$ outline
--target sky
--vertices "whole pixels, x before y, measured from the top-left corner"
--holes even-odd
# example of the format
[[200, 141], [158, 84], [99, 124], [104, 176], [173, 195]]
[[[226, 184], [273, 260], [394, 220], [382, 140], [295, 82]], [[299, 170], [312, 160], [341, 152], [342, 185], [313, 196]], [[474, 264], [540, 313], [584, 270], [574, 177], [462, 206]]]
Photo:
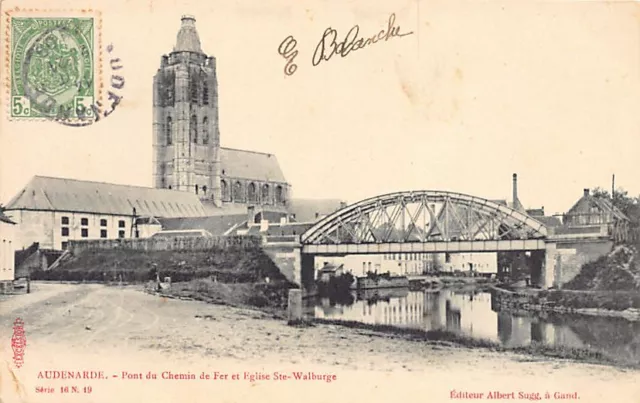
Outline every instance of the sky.
[[[110, 116], [88, 127], [68, 127], [55, 122], [8, 120], [6, 64], [2, 70], [3, 103], [0, 118], [0, 201], [5, 203], [35, 175], [42, 175], [151, 186], [152, 162], [152, 80], [163, 55], [172, 51], [183, 13], [195, 16], [203, 51], [216, 57], [218, 69], [221, 145], [276, 154], [296, 198], [338, 198], [353, 202], [372, 196], [400, 190], [448, 190], [493, 199], [511, 197], [511, 173], [518, 173], [520, 201], [529, 208], [545, 207], [546, 213], [565, 212], [582, 194], [584, 188], [611, 187], [611, 175], [616, 174], [616, 184], [634, 195], [640, 194], [640, 112], [640, 11], [636, 2], [402, 0], [366, 1], [311, 0], [306, 2], [242, 0], [235, 1], [115, 0], [82, 4], [102, 12], [101, 33], [104, 62], [108, 43], [114, 46], [111, 54], [121, 58], [125, 85], [120, 92], [124, 100]], [[326, 28], [335, 28], [341, 40], [352, 26], [358, 23], [361, 35], [372, 36], [384, 28], [393, 12], [401, 32], [414, 34], [389, 39], [312, 66], [312, 54]], [[290, 76], [283, 74], [286, 61], [277, 51], [281, 41], [290, 34], [297, 40], [296, 72]], [[3, 12], [17, 5], [26, 9], [36, 2], [4, 0]], [[77, 8], [77, 3], [52, 0], [50, 8]], [[2, 54], [5, 61], [6, 19], [2, 19]], [[105, 83], [110, 79], [106, 63], [102, 78]]]

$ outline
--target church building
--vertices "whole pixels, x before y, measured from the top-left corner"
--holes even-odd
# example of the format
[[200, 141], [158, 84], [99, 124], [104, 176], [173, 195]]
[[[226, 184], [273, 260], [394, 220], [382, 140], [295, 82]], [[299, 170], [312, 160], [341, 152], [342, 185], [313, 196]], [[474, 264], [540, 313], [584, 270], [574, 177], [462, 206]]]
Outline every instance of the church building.
[[226, 230], [249, 219], [248, 212], [277, 221], [288, 220], [290, 188], [274, 154], [220, 147], [218, 90], [215, 58], [203, 52], [193, 16], [183, 16], [173, 52], [162, 56], [160, 66], [154, 78], [153, 93], [153, 169], [152, 188], [36, 175], [5, 207], [4, 211], [16, 225], [16, 239], [12, 244], [14, 249], [28, 248], [33, 245], [52, 250], [66, 250], [69, 241], [145, 237], [138, 225], [144, 220], [171, 224], [171, 228], [180, 230], [217, 228]]
[[204, 53], [195, 24], [195, 17], [183, 15], [175, 46], [170, 54], [162, 56], [160, 66], [154, 78], [153, 109], [153, 187], [189, 192], [197, 195], [205, 205], [229, 210], [234, 206], [246, 209], [247, 204], [261, 206], [255, 210], [285, 211], [291, 189], [281, 170], [275, 155], [221, 147], [219, 123], [219, 96], [215, 57]]

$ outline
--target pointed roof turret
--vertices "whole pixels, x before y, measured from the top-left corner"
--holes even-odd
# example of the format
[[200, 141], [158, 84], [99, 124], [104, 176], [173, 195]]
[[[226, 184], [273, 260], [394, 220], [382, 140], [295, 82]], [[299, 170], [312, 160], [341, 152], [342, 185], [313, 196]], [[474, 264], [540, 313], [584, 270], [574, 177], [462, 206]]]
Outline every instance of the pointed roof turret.
[[180, 52], [184, 51], [202, 53], [201, 44], [195, 25], [195, 17], [189, 15], [185, 15], [181, 17], [182, 24], [177, 36], [176, 46], [174, 48], [174, 52]]

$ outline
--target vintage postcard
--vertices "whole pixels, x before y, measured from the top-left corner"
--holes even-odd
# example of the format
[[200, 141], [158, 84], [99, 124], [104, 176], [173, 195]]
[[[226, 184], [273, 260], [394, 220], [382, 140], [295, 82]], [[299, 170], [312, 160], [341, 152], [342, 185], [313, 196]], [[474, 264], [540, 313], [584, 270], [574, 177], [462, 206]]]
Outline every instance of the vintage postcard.
[[640, 5], [633, 1], [377, 0], [243, 1], [0, 0], [0, 402], [468, 402], [473, 401], [640, 402], [640, 75]]

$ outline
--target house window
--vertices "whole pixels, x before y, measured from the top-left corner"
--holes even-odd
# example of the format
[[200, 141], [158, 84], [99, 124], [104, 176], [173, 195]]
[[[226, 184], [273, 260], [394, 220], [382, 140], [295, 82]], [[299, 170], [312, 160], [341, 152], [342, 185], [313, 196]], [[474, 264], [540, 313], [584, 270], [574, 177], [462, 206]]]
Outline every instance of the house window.
[[101, 230], [100, 231], [100, 237], [103, 238], [107, 238], [107, 230], [103, 229]]
[[451, 261], [451, 255], [448, 253], [446, 253], [445, 256], [445, 261], [446, 263], [450, 263]]
[[62, 250], [66, 250], [68, 247], [68, 242], [62, 242], [61, 244], [61, 248]]
[[119, 230], [118, 235], [119, 238], [125, 238], [125, 231], [123, 230]]
[[100, 226], [102, 227], [106, 227], [107, 225], [107, 220], [105, 219], [101, 219], [100, 222]]
[[262, 188], [262, 202], [265, 203], [269, 203], [269, 186], [268, 184], [264, 184]]
[[64, 225], [69, 225], [69, 217], [63, 216], [61, 219], [61, 224]]
[[88, 228], [82, 228], [81, 231], [81, 237], [84, 238], [88, 238]]
[[69, 228], [67, 227], [62, 227], [61, 230], [61, 235], [67, 237], [65, 236], [69, 236]]
[[118, 224], [119, 228], [125, 228], [126, 225], [124, 220], [119, 220]]
[[88, 224], [88, 218], [81, 218], [81, 225], [83, 226], [87, 226]]

